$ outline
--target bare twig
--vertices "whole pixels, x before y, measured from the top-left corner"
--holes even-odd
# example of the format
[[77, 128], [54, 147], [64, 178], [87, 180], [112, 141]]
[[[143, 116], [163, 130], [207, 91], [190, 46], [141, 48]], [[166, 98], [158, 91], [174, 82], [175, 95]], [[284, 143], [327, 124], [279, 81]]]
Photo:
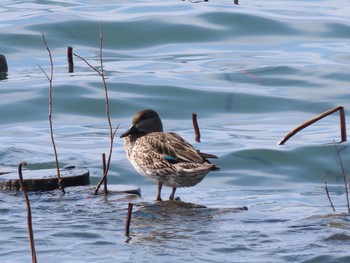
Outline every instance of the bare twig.
[[125, 229], [125, 236], [129, 237], [130, 235], [130, 226], [132, 213], [133, 205], [132, 203], [128, 203], [128, 211], [126, 220]]
[[345, 114], [344, 107], [342, 106], [338, 106], [323, 113], [301, 124], [287, 134], [283, 139], [279, 141], [278, 145], [282, 145], [299, 131], [307, 127], [329, 115], [337, 111], [340, 111], [340, 123], [341, 139], [340, 143], [347, 141], [346, 128]]
[[95, 67], [84, 58], [77, 54], [73, 52], [73, 55], [77, 57], [83, 61], [92, 69], [99, 75], [102, 76], [102, 73]]
[[65, 192], [63, 182], [61, 177], [58, 159], [58, 156], [55, 143], [53, 130], [52, 119], [52, 107], [53, 101], [52, 96], [53, 84], [53, 61], [51, 51], [49, 48], [45, 38], [44, 33], [42, 33], [42, 38], [45, 46], [48, 52], [50, 63], [50, 75], [47, 74], [39, 64], [39, 67], [45, 75], [47, 78], [49, 82], [49, 114], [48, 119], [49, 117], [50, 134], [54, 152], [57, 172], [58, 183], [59, 187], [64, 194]]
[[327, 181], [327, 177], [326, 176], [324, 177], [325, 189], [326, 193], [329, 201], [333, 210], [333, 212], [336, 212], [335, 208], [332, 201], [329, 193]]
[[350, 213], [350, 207], [349, 198], [348, 183], [346, 177], [345, 172], [339, 150], [335, 142], [334, 141], [334, 146], [335, 146], [338, 158], [340, 165], [342, 175], [344, 183], [345, 189], [346, 198], [347, 204], [348, 213]]
[[196, 142], [200, 142], [200, 131], [198, 125], [197, 119], [197, 115], [198, 114], [194, 113], [192, 115], [192, 120], [195, 133], [195, 140]]
[[109, 103], [108, 91], [107, 87], [106, 78], [104, 74], [103, 57], [103, 30], [101, 25], [100, 30], [100, 50], [99, 48], [100, 65], [101, 69], [99, 70], [82, 57], [74, 53], [72, 54], [75, 56], [81, 59], [102, 78], [103, 85], [105, 93], [105, 97], [106, 113], [109, 130], [110, 138], [110, 145], [108, 158], [106, 168], [103, 176], [97, 185], [94, 192], [95, 196], [97, 194], [100, 187], [104, 181], [108, 173], [110, 166], [113, 149], [113, 145], [115, 134], [119, 126], [113, 131], [113, 129], [110, 116]]
[[[103, 174], [106, 174], [106, 156], [104, 152], [102, 155]], [[104, 193], [107, 194], [108, 194], [107, 183], [107, 177], [105, 177], [104, 180]]]
[[24, 162], [21, 162], [18, 167], [19, 180], [20, 182], [21, 188], [25, 198], [27, 210], [27, 224], [29, 237], [31, 250], [32, 258], [32, 262], [35, 263], [37, 262], [36, 255], [35, 247], [33, 230], [32, 228], [32, 224], [31, 209], [27, 191], [26, 186], [23, 180], [22, 171], [22, 166], [24, 166], [28, 163]]
[[118, 130], [120, 124], [118, 124], [118, 125], [112, 134], [110, 138], [110, 146], [108, 158], [106, 169], [106, 170], [103, 176], [100, 180], [98, 184], [96, 185], [94, 194], [97, 195], [98, 191], [108, 174], [109, 169], [111, 161], [112, 154], [113, 150], [113, 143], [116, 131]]

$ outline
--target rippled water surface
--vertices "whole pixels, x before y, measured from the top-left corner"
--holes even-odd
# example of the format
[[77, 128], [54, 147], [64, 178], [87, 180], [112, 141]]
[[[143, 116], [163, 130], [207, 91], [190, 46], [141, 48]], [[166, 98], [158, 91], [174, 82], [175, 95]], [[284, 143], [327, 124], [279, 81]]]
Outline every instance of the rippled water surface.
[[[209, 262], [349, 262], [350, 224], [340, 166], [334, 141], [340, 141], [339, 114], [332, 115], [300, 132], [283, 146], [276, 144], [284, 135], [301, 123], [331, 108], [341, 105], [348, 111], [350, 70], [350, 10], [348, 1], [240, 1], [239, 5], [223, 0], [193, 3], [188, 1], [29, 1], [5, 0], [0, 3], [0, 52], [6, 56], [9, 70], [0, 82], [0, 166], [13, 169], [24, 159], [28, 164], [28, 169], [54, 168], [54, 157], [49, 133], [48, 116], [49, 83], [40, 67], [49, 74], [50, 68], [49, 57], [42, 38], [42, 32], [52, 53], [54, 69], [53, 86], [53, 114], [54, 132], [61, 166], [70, 165], [90, 168], [92, 186], [71, 188], [63, 197], [59, 191], [30, 194], [38, 262], [175, 262], [186, 261]], [[133, 113], [145, 108], [153, 108], [161, 115], [165, 130], [176, 132], [202, 150], [219, 156], [215, 163], [222, 168], [220, 172], [211, 173], [196, 187], [178, 190], [177, 194], [185, 203], [155, 202], [156, 186], [136, 173], [126, 158], [119, 135], [129, 127]], [[0, 262], [29, 262], [31, 258], [27, 231], [25, 202], [22, 194], [0, 191]], [[109, 136], [105, 108], [105, 95], [100, 77], [81, 60], [74, 56], [74, 73], [68, 73], [66, 51], [68, 46], [99, 69], [99, 30], [103, 27], [103, 59], [108, 88], [110, 110], [113, 126], [120, 124], [114, 145], [109, 183], [134, 185], [141, 188], [142, 198], [116, 194], [92, 196], [93, 188], [101, 176], [101, 153], [108, 152]], [[124, 229], [128, 202], [134, 203], [130, 239], [125, 238]], [[338, 145], [346, 174], [350, 168], [348, 142]], [[202, 143], [195, 143], [191, 117], [193, 112], [197, 113]], [[327, 176], [330, 194], [337, 211], [333, 213], [323, 186]], [[162, 194], [167, 195], [171, 192], [165, 187]], [[247, 211], [238, 209], [247, 206]]]

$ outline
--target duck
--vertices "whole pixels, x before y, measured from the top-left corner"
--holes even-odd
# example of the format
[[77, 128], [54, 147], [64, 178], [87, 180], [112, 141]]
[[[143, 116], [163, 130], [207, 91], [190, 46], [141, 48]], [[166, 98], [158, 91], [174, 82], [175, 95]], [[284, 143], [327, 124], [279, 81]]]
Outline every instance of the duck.
[[219, 157], [211, 154], [204, 153], [196, 149], [179, 135], [172, 132], [163, 132], [163, 124], [157, 112], [151, 109], [146, 109], [138, 112], [133, 116], [131, 127], [119, 136], [124, 139], [124, 147], [128, 159], [138, 173], [147, 178], [155, 182], [158, 186], [156, 200], [162, 202], [161, 191], [163, 186], [173, 188], [168, 200], [175, 200], [175, 193], [177, 188], [182, 187], [191, 187], [196, 185], [203, 180], [206, 175], [210, 172], [219, 170], [221, 168], [212, 163], [207, 159]]

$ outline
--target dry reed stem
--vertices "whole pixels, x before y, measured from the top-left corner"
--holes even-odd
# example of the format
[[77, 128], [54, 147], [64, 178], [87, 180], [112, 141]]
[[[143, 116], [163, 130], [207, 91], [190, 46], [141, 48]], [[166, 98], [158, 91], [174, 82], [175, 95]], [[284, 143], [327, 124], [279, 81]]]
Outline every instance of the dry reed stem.
[[125, 230], [125, 236], [129, 237], [130, 235], [130, 226], [132, 213], [133, 205], [132, 203], [128, 203], [128, 210], [126, 219]]
[[49, 48], [45, 38], [44, 33], [42, 33], [42, 38], [45, 46], [48, 52], [50, 63], [50, 75], [47, 74], [39, 64], [39, 67], [45, 75], [47, 78], [49, 82], [49, 112], [48, 119], [49, 117], [50, 134], [51, 140], [53, 147], [55, 159], [59, 189], [61, 189], [62, 193], [65, 193], [63, 182], [61, 177], [58, 159], [58, 156], [55, 142], [54, 137], [52, 119], [52, 107], [53, 101], [52, 97], [53, 89], [53, 69], [54, 69], [53, 65], [53, 61], [51, 51]]
[[200, 137], [201, 137], [199, 128], [197, 120], [197, 115], [198, 114], [194, 113], [192, 115], [192, 120], [195, 133], [195, 140], [196, 142], [200, 142]]
[[104, 74], [103, 57], [103, 29], [101, 25], [100, 30], [100, 40], [99, 57], [101, 70], [99, 70], [91, 64], [84, 58], [74, 53], [72, 54], [77, 57], [83, 61], [101, 77], [103, 84], [105, 95], [106, 115], [109, 129], [110, 141], [109, 153], [107, 162], [106, 169], [103, 176], [95, 188], [95, 193], [94, 191], [95, 196], [97, 194], [100, 187], [104, 181], [108, 173], [110, 167], [111, 159], [113, 151], [113, 144], [115, 136], [115, 134], [119, 127], [119, 124], [117, 127], [114, 131], [112, 125], [110, 116], [109, 103], [108, 91], [107, 87], [106, 78]]
[[288, 133], [283, 139], [278, 142], [278, 145], [282, 145], [299, 131], [307, 127], [329, 115], [332, 114], [337, 111], [340, 111], [340, 123], [341, 139], [340, 143], [347, 141], [346, 128], [345, 114], [344, 107], [342, 106], [338, 106], [323, 113], [301, 124]]
[[336, 149], [338, 159], [340, 164], [341, 172], [345, 188], [346, 199], [347, 205], [348, 213], [350, 213], [350, 207], [349, 198], [348, 183], [346, 177], [345, 172], [339, 150], [335, 142], [334, 141], [334, 145]]
[[20, 183], [21, 188], [25, 198], [27, 210], [27, 225], [30, 243], [32, 259], [32, 262], [35, 263], [37, 262], [36, 255], [35, 247], [34, 236], [32, 226], [32, 224], [31, 209], [28, 195], [26, 186], [23, 180], [22, 170], [22, 166], [24, 166], [28, 163], [24, 162], [21, 162], [18, 167], [18, 172]]
[[331, 199], [328, 188], [327, 178], [326, 176], [324, 177], [325, 189], [326, 193], [329, 201], [333, 210], [333, 212], [336, 212], [335, 208]]

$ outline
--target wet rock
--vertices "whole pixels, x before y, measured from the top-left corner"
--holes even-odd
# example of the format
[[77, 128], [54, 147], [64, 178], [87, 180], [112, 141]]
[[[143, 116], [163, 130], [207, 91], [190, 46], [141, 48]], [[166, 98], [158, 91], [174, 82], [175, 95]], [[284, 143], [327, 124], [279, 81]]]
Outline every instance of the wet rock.
[[8, 68], [6, 58], [3, 54], [0, 54], [0, 73], [6, 73], [8, 72]]
[[[27, 191], [47, 191], [54, 190], [59, 188], [58, 184], [57, 173], [57, 169], [44, 169], [40, 170], [23, 170], [23, 178], [25, 183], [27, 187]], [[85, 168], [70, 168], [60, 170], [62, 180], [63, 180], [64, 187], [85, 185], [89, 185], [90, 181], [89, 170]], [[0, 190], [19, 191], [20, 189], [20, 184], [19, 177], [17, 171], [7, 172], [9, 171], [1, 172], [0, 170]]]

